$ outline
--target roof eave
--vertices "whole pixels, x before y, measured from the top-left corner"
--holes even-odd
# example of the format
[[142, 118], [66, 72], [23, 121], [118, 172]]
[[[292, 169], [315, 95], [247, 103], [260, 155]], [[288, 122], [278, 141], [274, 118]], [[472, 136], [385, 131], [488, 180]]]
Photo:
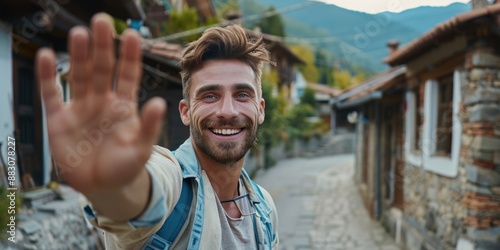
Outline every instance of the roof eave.
[[404, 47], [396, 51], [388, 57], [384, 59], [385, 63], [391, 66], [395, 66], [403, 64], [416, 57], [420, 54], [419, 52], [425, 51], [441, 40], [450, 36], [454, 36], [458, 32], [460, 27], [474, 20], [490, 15], [496, 15], [500, 13], [500, 3], [498, 4], [494, 4], [482, 9], [472, 11], [458, 15], [447, 21], [438, 25], [416, 40]]

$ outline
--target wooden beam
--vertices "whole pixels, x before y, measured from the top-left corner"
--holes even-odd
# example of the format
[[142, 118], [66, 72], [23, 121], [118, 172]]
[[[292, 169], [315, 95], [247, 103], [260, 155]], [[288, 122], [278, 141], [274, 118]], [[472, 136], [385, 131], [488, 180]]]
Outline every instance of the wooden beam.
[[462, 54], [466, 50], [467, 42], [466, 36], [462, 35], [454, 39], [449, 42], [441, 44], [433, 50], [415, 59], [408, 62], [406, 66], [407, 66], [407, 70], [406, 74], [409, 79], [423, 71], [434, 70], [435, 72], [437, 67], [436, 65], [441, 63], [451, 57], [457, 54]]
[[435, 68], [431, 71], [425, 71], [421, 73], [419, 78], [420, 78], [421, 83], [423, 83], [428, 80], [431, 79], [437, 79], [443, 77], [443, 76], [452, 74], [454, 70], [458, 67], [463, 65], [465, 62], [465, 54], [461, 53], [458, 53], [447, 60], [435, 66]]

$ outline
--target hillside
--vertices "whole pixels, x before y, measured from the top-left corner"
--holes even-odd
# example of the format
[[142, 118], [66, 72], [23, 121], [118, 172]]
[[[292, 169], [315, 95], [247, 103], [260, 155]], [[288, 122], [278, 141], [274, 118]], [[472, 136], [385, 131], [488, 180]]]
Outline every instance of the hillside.
[[470, 10], [470, 6], [466, 4], [455, 3], [445, 7], [421, 7], [398, 13], [385, 12], [374, 15], [345, 9], [333, 5], [320, 2], [311, 3], [307, 0], [253, 0], [244, 2], [242, 7], [244, 16], [248, 16], [253, 14], [262, 13], [270, 6], [274, 6], [278, 10], [285, 9], [291, 6], [297, 6], [297, 8], [282, 14], [285, 25], [285, 31], [288, 37], [313, 38], [316, 39], [291, 40], [291, 42], [309, 43], [314, 46], [318, 46], [329, 51], [336, 62], [342, 66], [350, 68], [349, 64], [356, 64], [373, 71], [380, 71], [388, 68], [381, 63], [388, 53], [386, 43], [391, 40], [398, 40], [404, 46], [436, 25], [449, 19], [460, 13]]

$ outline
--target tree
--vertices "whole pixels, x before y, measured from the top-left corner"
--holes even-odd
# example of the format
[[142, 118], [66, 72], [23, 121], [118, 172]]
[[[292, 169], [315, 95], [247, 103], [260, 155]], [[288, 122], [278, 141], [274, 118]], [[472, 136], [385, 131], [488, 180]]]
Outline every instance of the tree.
[[314, 63], [318, 70], [319, 76], [318, 82], [320, 83], [327, 84], [332, 84], [333, 82], [333, 78], [331, 74], [331, 72], [333, 69], [329, 60], [327, 52], [320, 48], [317, 48], [315, 52], [315, 61]]
[[353, 84], [359, 84], [365, 81], [366, 81], [367, 77], [367, 73], [365, 71], [361, 70], [357, 70], [354, 77], [353, 78]]
[[[167, 21], [162, 24], [162, 35], [168, 35], [190, 30], [200, 27], [218, 23], [218, 19], [216, 17], [208, 18], [205, 23], [201, 23], [197, 12], [196, 8], [184, 8], [182, 12], [174, 11], [172, 12], [168, 21]], [[196, 34], [192, 34], [179, 39], [179, 42], [190, 42], [196, 40], [202, 33], [198, 33]]]
[[314, 134], [315, 130], [315, 125], [308, 120], [309, 117], [315, 116], [315, 112], [314, 108], [310, 105], [306, 103], [301, 103], [296, 105], [292, 108], [287, 116], [288, 124], [287, 130], [289, 134], [290, 139], [297, 138], [308, 139]]
[[318, 82], [319, 78], [319, 71], [315, 64], [315, 56], [312, 52], [310, 48], [304, 46], [300, 46], [296, 45], [297, 46], [291, 46], [290, 48], [293, 52], [294, 54], [299, 55], [301, 59], [305, 62], [305, 64], [299, 65], [298, 68], [306, 80], [306, 81], [315, 83]]
[[344, 70], [333, 70], [332, 73], [333, 78], [334, 82], [334, 87], [340, 88], [341, 89], [345, 89], [351, 85], [351, 75], [348, 71]]
[[276, 84], [277, 80], [277, 74], [270, 72], [263, 74], [262, 81], [262, 96], [266, 103], [265, 112], [265, 118], [263, 124], [260, 125], [258, 135], [258, 143], [263, 146], [264, 160], [264, 167], [266, 168], [271, 166], [274, 164], [274, 160], [270, 154], [271, 148], [282, 141], [284, 134], [283, 134], [287, 125], [287, 121], [283, 112], [285, 104], [281, 101], [279, 96], [275, 96], [273, 93], [277, 88]]
[[213, 1], [214, 5], [219, 6], [217, 12], [219, 17], [223, 19], [224, 19], [230, 14], [234, 13], [239, 12], [240, 8], [239, 1], [237, 0], [229, 0], [225, 1], [219, 0], [215, 0], [217, 1]]
[[258, 24], [262, 32], [262, 33], [269, 34], [281, 37], [285, 37], [285, 30], [281, 15], [277, 14], [275, 9], [272, 5], [266, 12], [275, 14], [268, 17], [261, 19], [261, 20]]
[[303, 104], [308, 104], [314, 109], [318, 108], [317, 107], [317, 104], [315, 96], [315, 91], [312, 89], [308, 87], [306, 87], [303, 94], [300, 98], [300, 103]]
[[[194, 29], [200, 26], [199, 19], [197, 12], [195, 8], [187, 8], [180, 12], [178, 11], [172, 11], [170, 14], [169, 20], [163, 23], [162, 27], [162, 31], [163, 35], [168, 35], [177, 33], [189, 30]], [[196, 40], [200, 34], [193, 34], [179, 39], [184, 42], [190, 42]]]

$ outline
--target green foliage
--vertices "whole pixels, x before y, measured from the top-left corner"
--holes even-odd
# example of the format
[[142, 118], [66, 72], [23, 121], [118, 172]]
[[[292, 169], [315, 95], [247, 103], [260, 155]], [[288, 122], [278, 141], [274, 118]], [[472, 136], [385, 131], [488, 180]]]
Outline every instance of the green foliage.
[[287, 126], [287, 121], [284, 115], [280, 110], [284, 110], [284, 102], [277, 96], [273, 96], [273, 89], [276, 89], [273, 83], [268, 80], [273, 78], [273, 74], [268, 73], [263, 75], [262, 88], [262, 96], [266, 102], [265, 113], [265, 118], [263, 124], [260, 125], [258, 135], [258, 143], [263, 146], [264, 160], [264, 167], [267, 168], [275, 164], [275, 159], [270, 155], [271, 147], [283, 141], [285, 135], [286, 137], [285, 129]]
[[[200, 22], [196, 8], [185, 8], [182, 12], [175, 11], [171, 12], [170, 15], [169, 20], [162, 24], [162, 35], [168, 35], [178, 33], [184, 31], [191, 30], [203, 26]], [[196, 40], [201, 34], [191, 34], [193, 35], [186, 36], [180, 39], [180, 42], [190, 42]]]
[[331, 72], [334, 80], [334, 87], [340, 88], [341, 89], [345, 89], [351, 85], [351, 75], [348, 71], [344, 70], [335, 70]]
[[318, 105], [317, 104], [315, 96], [315, 91], [312, 89], [308, 87], [306, 87], [303, 94], [300, 98], [300, 103], [304, 104], [308, 104], [314, 109], [316, 109]]
[[276, 12], [275, 8], [271, 6], [271, 7], [266, 10], [267, 13], [273, 13], [274, 15], [264, 18], [262, 18], [258, 24], [258, 25], [261, 29], [262, 33], [269, 34], [281, 37], [285, 37], [285, 28], [280, 14], [274, 14]]
[[228, 14], [238, 12], [240, 9], [240, 5], [238, 0], [214, 0], [213, 3], [217, 10], [217, 14], [221, 19], [225, 19], [226, 18]]
[[210, 17], [205, 21], [204, 25], [207, 26], [211, 26], [219, 23], [219, 21], [220, 23], [219, 18], [215, 17]]
[[284, 114], [280, 111], [284, 109], [284, 104], [279, 97], [273, 95], [273, 88], [272, 84], [266, 83], [262, 83], [262, 96], [266, 102], [265, 113], [265, 118], [263, 124], [260, 125], [259, 129], [258, 140], [262, 145], [271, 147], [275, 145], [281, 141], [284, 135], [283, 133], [287, 124]]
[[353, 83], [354, 85], [359, 84], [367, 80], [367, 72], [366, 72], [361, 69], [356, 69], [355, 74], [353, 78]]
[[314, 124], [308, 121], [308, 118], [314, 116], [315, 112], [314, 108], [310, 105], [305, 103], [301, 103], [296, 105], [292, 108], [290, 112], [287, 116], [288, 124], [289, 125], [288, 129], [291, 138], [304, 138], [306, 139], [313, 135], [314, 131]]
[[120, 19], [116, 18], [113, 17], [114, 26], [115, 30], [118, 35], [122, 34], [128, 27], [127, 23], [124, 21]]
[[[170, 13], [170, 16], [168, 21], [162, 23], [161, 27], [162, 31], [162, 36], [174, 34], [181, 32], [195, 29], [201, 27], [206, 26], [210, 26], [219, 23], [219, 19], [216, 17], [211, 17], [207, 19], [204, 23], [200, 21], [196, 8], [186, 7], [181, 11], [174, 11]], [[196, 33], [180, 38], [175, 42], [185, 43], [192, 42], [200, 37], [201, 33]]]
[[298, 68], [299, 70], [306, 80], [306, 81], [316, 83], [319, 81], [319, 71], [315, 64], [315, 56], [312, 52], [311, 49], [305, 46], [291, 46], [290, 48], [294, 54], [299, 55], [301, 59], [305, 62], [305, 64], [299, 65]]
[[313, 136], [323, 133], [328, 130], [328, 126], [320, 122], [311, 122], [309, 118], [317, 116], [315, 94], [313, 90], [309, 88], [306, 89], [300, 103], [290, 108], [289, 101], [285, 98], [287, 90], [286, 87], [278, 92], [276, 84], [277, 74], [274, 70], [263, 74], [262, 81], [262, 97], [266, 100], [265, 119], [259, 128], [258, 139], [258, 144], [263, 147], [264, 161], [264, 167], [269, 167], [274, 165], [275, 160], [270, 153], [272, 147], [282, 143], [289, 149], [293, 146], [294, 141], [299, 138], [307, 140]]
[[9, 214], [9, 210], [13, 210], [9, 208], [10, 204], [10, 200], [7, 196], [8, 192], [6, 188], [4, 186], [0, 186], [0, 197], [2, 197], [0, 200], [0, 232], [2, 232], [0, 239], [1, 240], [9, 236], [11, 236], [10, 235], [6, 233], [8, 226], [6, 225], [10, 223], [10, 217], [12, 216], [16, 216], [17, 218], [18, 208], [21, 206], [22, 198], [20, 194], [16, 192], [16, 200], [15, 213]]
[[336, 70], [332, 71], [332, 76], [334, 80], [334, 82], [333, 86], [341, 89], [345, 89], [352, 85], [356, 85], [361, 83], [366, 80], [366, 74], [364, 71], [360, 70], [353, 75], [353, 74], [346, 70]]
[[324, 50], [320, 48], [317, 48], [315, 54], [315, 65], [318, 69], [319, 74], [319, 78], [318, 83], [328, 84], [332, 84], [333, 82], [333, 78], [331, 74], [331, 72], [333, 69], [330, 57], [328, 53]]

